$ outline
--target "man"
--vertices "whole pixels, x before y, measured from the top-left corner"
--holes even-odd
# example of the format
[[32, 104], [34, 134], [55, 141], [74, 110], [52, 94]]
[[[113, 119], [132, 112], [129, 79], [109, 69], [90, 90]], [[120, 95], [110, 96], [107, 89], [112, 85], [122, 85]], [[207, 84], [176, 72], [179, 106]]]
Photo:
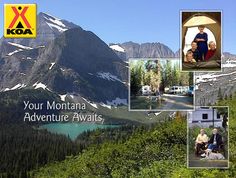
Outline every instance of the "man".
[[200, 56], [199, 50], [197, 48], [197, 43], [198, 42], [194, 41], [191, 43], [191, 47], [193, 47], [187, 51], [191, 51], [193, 53], [193, 57], [196, 61], [196, 62], [200, 61], [201, 57]]
[[200, 156], [205, 157], [207, 153], [208, 154], [211, 153], [213, 150], [218, 149], [223, 142], [222, 140], [222, 136], [218, 133], [218, 129], [214, 128], [212, 131], [212, 135], [209, 141], [208, 140], [208, 144], [209, 144], [207, 149], [205, 153]]
[[199, 27], [198, 25], [199, 33], [195, 36], [194, 41], [198, 42], [197, 43], [197, 47], [199, 51], [200, 55], [200, 60], [204, 61], [205, 59], [206, 54], [208, 50], [208, 44], [207, 46], [208, 39], [208, 35], [205, 31], [204, 33], [205, 26], [204, 25], [200, 25]]
[[206, 149], [206, 146], [208, 142], [208, 137], [205, 133], [205, 130], [203, 129], [201, 129], [200, 132], [197, 137], [195, 143], [195, 155], [198, 156], [199, 156], [199, 152], [201, 152]]

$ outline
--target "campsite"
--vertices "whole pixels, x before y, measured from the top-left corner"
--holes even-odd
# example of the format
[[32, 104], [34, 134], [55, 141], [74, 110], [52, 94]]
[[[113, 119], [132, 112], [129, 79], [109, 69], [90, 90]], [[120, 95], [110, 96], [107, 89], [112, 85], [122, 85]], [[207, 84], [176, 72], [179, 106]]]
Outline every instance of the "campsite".
[[129, 102], [130, 110], [193, 110], [194, 93], [192, 89], [193, 83], [193, 74], [189, 72], [180, 72], [180, 64], [178, 60], [174, 58], [166, 59], [144, 59], [137, 58], [133, 59], [130, 59], [130, 73], [129, 71], [130, 79], [130, 93]]
[[[187, 113], [188, 123], [188, 167], [201, 168], [228, 168], [228, 144], [229, 139], [228, 130], [229, 125], [228, 124], [228, 107], [222, 106], [211, 107], [201, 106], [203, 107], [196, 106], [195, 111], [191, 111]], [[213, 148], [211, 148], [210, 144], [214, 144], [216, 146]], [[204, 140], [204, 135], [207, 140]]]

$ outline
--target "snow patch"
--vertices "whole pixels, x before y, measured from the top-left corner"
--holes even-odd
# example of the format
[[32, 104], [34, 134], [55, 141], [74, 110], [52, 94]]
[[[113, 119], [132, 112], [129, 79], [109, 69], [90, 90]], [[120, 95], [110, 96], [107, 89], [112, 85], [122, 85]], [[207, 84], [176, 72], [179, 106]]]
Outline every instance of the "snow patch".
[[52, 62], [49, 68], [50, 71], [52, 68], [55, 64], [55, 61], [53, 64]]
[[11, 89], [7, 88], [2, 91], [9, 91]]
[[53, 28], [56, 28], [59, 32], [63, 32], [69, 29], [65, 28], [64, 28], [60, 26], [47, 22], [46, 22], [53, 31]]
[[10, 42], [7, 42], [12, 45], [23, 49], [27, 49], [28, 50], [33, 49], [33, 48], [19, 44]]
[[103, 107], [107, 107], [105, 108], [111, 109], [111, 105], [107, 105], [107, 104], [101, 102], [100, 105]]
[[110, 47], [110, 48], [116, 51], [121, 52], [125, 52], [125, 51], [121, 46], [117, 45], [112, 45], [108, 47]]
[[236, 60], [230, 60], [230, 58], [225, 62], [227, 63], [223, 64], [222, 65], [223, 68], [227, 68], [236, 67]]
[[60, 68], [62, 72], [63, 71], [64, 73], [65, 69], [61, 68]]
[[35, 82], [37, 83], [33, 84], [33, 87], [36, 87], [33, 89], [43, 88], [44, 90], [48, 87], [46, 85], [40, 82], [41, 83]]
[[195, 81], [196, 84], [201, 83], [212, 81], [216, 81], [217, 79], [217, 78], [225, 76], [228, 76], [236, 73], [236, 71], [232, 71], [234, 72], [220, 74], [216, 74], [212, 73], [214, 74], [209, 74], [197, 75]]
[[17, 89], [21, 87], [21, 84], [19, 84], [15, 85], [15, 86], [10, 89], [13, 90]]
[[98, 77], [111, 81], [118, 81], [122, 83], [124, 82], [120, 80], [117, 76], [113, 75], [108, 72], [98, 72], [97, 74], [97, 78]]
[[225, 64], [222, 64], [223, 69], [224, 68], [227, 68], [236, 67], [236, 62], [235, 64], [229, 63]]
[[65, 101], [67, 94], [63, 95], [61, 95], [59, 94], [60, 97], [62, 101]]
[[45, 46], [44, 45], [40, 45], [35, 48], [45, 48]]
[[61, 21], [62, 20], [49, 14], [44, 13], [48, 16], [44, 16], [45, 19], [51, 21], [53, 23], [63, 27], [66, 27], [66, 25]]
[[94, 103], [82, 97], [83, 99], [84, 100], [92, 106], [97, 109], [98, 109], [97, 104]]
[[18, 84], [11, 88], [7, 88], [2, 91], [7, 91], [19, 89], [26, 87], [26, 85], [24, 84], [18, 83], [20, 84]]
[[19, 50], [16, 50], [7, 54], [8, 56], [12, 56], [12, 55], [21, 51], [24, 51], [21, 49], [17, 49]]

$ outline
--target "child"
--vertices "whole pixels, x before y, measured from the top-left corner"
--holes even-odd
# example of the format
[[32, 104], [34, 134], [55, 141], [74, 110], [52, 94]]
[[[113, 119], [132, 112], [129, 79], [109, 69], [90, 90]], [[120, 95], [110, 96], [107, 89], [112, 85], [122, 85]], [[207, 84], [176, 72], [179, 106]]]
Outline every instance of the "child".
[[186, 55], [186, 57], [185, 62], [190, 63], [196, 63], [196, 61], [193, 57], [193, 52], [189, 51], [188, 51]]
[[191, 44], [191, 46], [192, 48], [187, 51], [191, 51], [193, 53], [193, 57], [197, 62], [201, 59], [200, 56], [199, 50], [197, 48], [197, 42], [193, 41]]
[[199, 33], [195, 36], [194, 41], [198, 42], [197, 43], [198, 48], [200, 55], [200, 60], [205, 60], [205, 57], [208, 50], [208, 44], [207, 46], [208, 37], [207, 33], [204, 32], [204, 30], [205, 26], [201, 25], [197, 28], [199, 29]]
[[216, 51], [216, 46], [215, 42], [211, 41], [209, 43], [209, 49], [206, 55], [205, 59], [208, 60], [212, 57], [213, 57]]

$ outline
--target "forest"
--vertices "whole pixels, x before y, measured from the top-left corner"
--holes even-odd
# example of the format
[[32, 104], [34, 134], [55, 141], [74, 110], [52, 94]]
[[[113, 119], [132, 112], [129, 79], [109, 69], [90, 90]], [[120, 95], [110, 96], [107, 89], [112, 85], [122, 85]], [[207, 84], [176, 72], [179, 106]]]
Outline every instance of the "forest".
[[147, 85], [151, 86], [151, 88], [154, 93], [157, 89], [158, 90], [163, 92], [166, 87], [177, 86], [189, 86], [193, 85], [193, 73], [185, 72], [180, 72], [179, 63], [175, 62], [175, 60], [137, 60], [133, 62], [131, 60], [130, 69], [130, 88], [131, 94], [132, 96], [139, 95], [140, 90], [142, 86]]
[[79, 151], [75, 143], [74, 143], [67, 137], [62, 135], [52, 134], [44, 130], [35, 129], [30, 126], [26, 124], [0, 124], [0, 176], [13, 177], [27, 177], [29, 170], [40, 168], [39, 167], [53, 161], [61, 161], [65, 159], [67, 155], [74, 155]]

